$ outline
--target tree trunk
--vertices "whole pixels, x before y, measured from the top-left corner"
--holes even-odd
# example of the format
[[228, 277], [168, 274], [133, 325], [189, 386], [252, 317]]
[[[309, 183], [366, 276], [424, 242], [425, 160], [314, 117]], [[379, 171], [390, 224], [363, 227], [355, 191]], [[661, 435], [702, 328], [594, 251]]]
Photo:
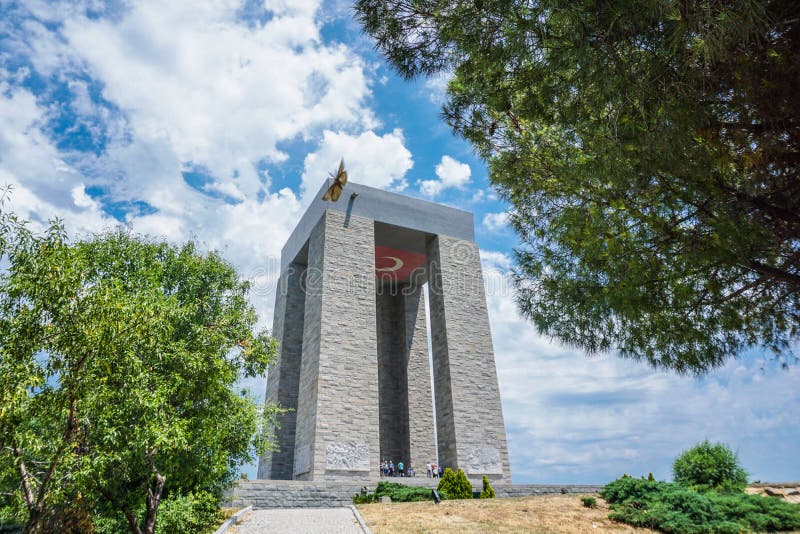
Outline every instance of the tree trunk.
[[14, 444], [12, 447], [12, 452], [17, 461], [17, 466], [22, 485], [24, 497], [28, 510], [28, 520], [24, 528], [25, 533], [35, 532], [42, 518], [42, 504], [36, 501], [33, 492], [30, 482], [30, 476], [28, 472], [24, 461], [22, 457], [22, 451]]
[[146, 521], [143, 534], [154, 534], [158, 509], [161, 499], [161, 495], [166, 478], [166, 477], [155, 471], [155, 476], [156, 482], [155, 491], [148, 487], [147, 493], [146, 510]]
[[142, 534], [135, 516], [128, 510], [124, 510], [124, 514], [133, 534]]
[[30, 485], [30, 478], [25, 464], [23, 459], [21, 450], [14, 444], [12, 447], [12, 452], [18, 463], [18, 470], [23, 488], [25, 501], [30, 511], [34, 504], [34, 498], [31, 486]]
[[37, 509], [32, 509], [29, 513], [29, 517], [24, 529], [24, 534], [30, 534], [38, 531], [42, 517], [41, 511]]

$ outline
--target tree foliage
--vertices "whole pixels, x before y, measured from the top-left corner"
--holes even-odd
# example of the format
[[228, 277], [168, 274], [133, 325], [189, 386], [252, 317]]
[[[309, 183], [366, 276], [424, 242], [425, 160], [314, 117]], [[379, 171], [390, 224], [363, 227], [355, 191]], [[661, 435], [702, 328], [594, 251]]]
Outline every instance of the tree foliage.
[[741, 467], [738, 457], [732, 450], [722, 443], [713, 444], [706, 440], [685, 451], [678, 456], [673, 465], [673, 477], [675, 482], [701, 490], [706, 489], [741, 491], [747, 484], [747, 472]]
[[450, 468], [445, 468], [444, 472], [437, 486], [437, 491], [444, 495], [446, 499], [469, 499], [473, 498], [473, 491], [472, 486], [462, 469], [458, 469], [456, 473]]
[[248, 396], [232, 388], [238, 379], [263, 373], [276, 352], [274, 342], [265, 333], [253, 334], [257, 316], [247, 300], [248, 286], [217, 253], [200, 254], [192, 243], [178, 247], [117, 231], [70, 243], [62, 226], [53, 222], [42, 236], [34, 233], [7, 212], [0, 214], [0, 259], [7, 267], [0, 275], [0, 477], [5, 508], [16, 509], [26, 519], [28, 532], [42, 528], [50, 515], [83, 499], [96, 515], [121, 515], [132, 532], [154, 532], [160, 501], [170, 495], [188, 495], [195, 491], [209, 491], [218, 497], [241, 465], [268, 446], [268, 425], [275, 412], [269, 408], [262, 413]]
[[489, 479], [485, 474], [482, 478], [482, 490], [479, 495], [479, 498], [483, 499], [488, 498], [496, 498], [496, 492], [492, 487]]
[[786, 363], [800, 323], [800, 143], [800, 23], [795, 2], [787, 0], [647, 1], [480, 0], [460, 1], [357, 0], [356, 15], [392, 65], [406, 78], [443, 71], [451, 75], [443, 118], [489, 162], [491, 182], [512, 207], [510, 220], [524, 244], [517, 252], [518, 304], [541, 332], [590, 352], [614, 350], [625, 356], [681, 372], [702, 373], [753, 346], [769, 347]]

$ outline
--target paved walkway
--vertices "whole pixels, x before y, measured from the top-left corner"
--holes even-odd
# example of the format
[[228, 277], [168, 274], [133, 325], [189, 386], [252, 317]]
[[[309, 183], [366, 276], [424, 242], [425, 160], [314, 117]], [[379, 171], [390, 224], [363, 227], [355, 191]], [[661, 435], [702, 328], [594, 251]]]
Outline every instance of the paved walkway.
[[362, 534], [362, 531], [350, 508], [285, 508], [279, 509], [253, 510], [243, 522], [236, 526], [235, 534], [291, 533], [302, 534]]

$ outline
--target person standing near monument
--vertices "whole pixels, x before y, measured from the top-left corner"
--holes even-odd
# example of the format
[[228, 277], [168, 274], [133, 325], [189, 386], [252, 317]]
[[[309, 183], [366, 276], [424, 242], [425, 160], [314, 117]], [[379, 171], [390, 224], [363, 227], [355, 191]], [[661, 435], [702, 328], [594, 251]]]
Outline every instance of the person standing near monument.
[[397, 465], [398, 467], [398, 473], [400, 477], [404, 477], [404, 463], [401, 461], [399, 461]]
[[426, 466], [426, 474], [427, 478], [432, 478], [432, 465], [431, 463], [427, 463]]
[[394, 464], [392, 460], [389, 460], [389, 477], [394, 476]]

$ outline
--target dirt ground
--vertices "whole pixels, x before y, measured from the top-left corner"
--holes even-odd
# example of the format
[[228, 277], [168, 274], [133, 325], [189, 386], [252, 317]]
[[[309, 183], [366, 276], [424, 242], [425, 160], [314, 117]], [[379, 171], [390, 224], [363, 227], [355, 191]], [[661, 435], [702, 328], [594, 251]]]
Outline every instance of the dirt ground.
[[596, 495], [598, 508], [590, 509], [583, 506], [580, 498], [586, 495], [547, 495], [530, 497], [478, 500], [445, 501], [438, 505], [431, 502], [376, 504], [357, 505], [357, 507], [373, 534], [428, 533], [553, 533], [633, 532], [656, 532], [649, 529], [638, 529], [611, 521], [607, 517], [609, 512], [608, 505]]

